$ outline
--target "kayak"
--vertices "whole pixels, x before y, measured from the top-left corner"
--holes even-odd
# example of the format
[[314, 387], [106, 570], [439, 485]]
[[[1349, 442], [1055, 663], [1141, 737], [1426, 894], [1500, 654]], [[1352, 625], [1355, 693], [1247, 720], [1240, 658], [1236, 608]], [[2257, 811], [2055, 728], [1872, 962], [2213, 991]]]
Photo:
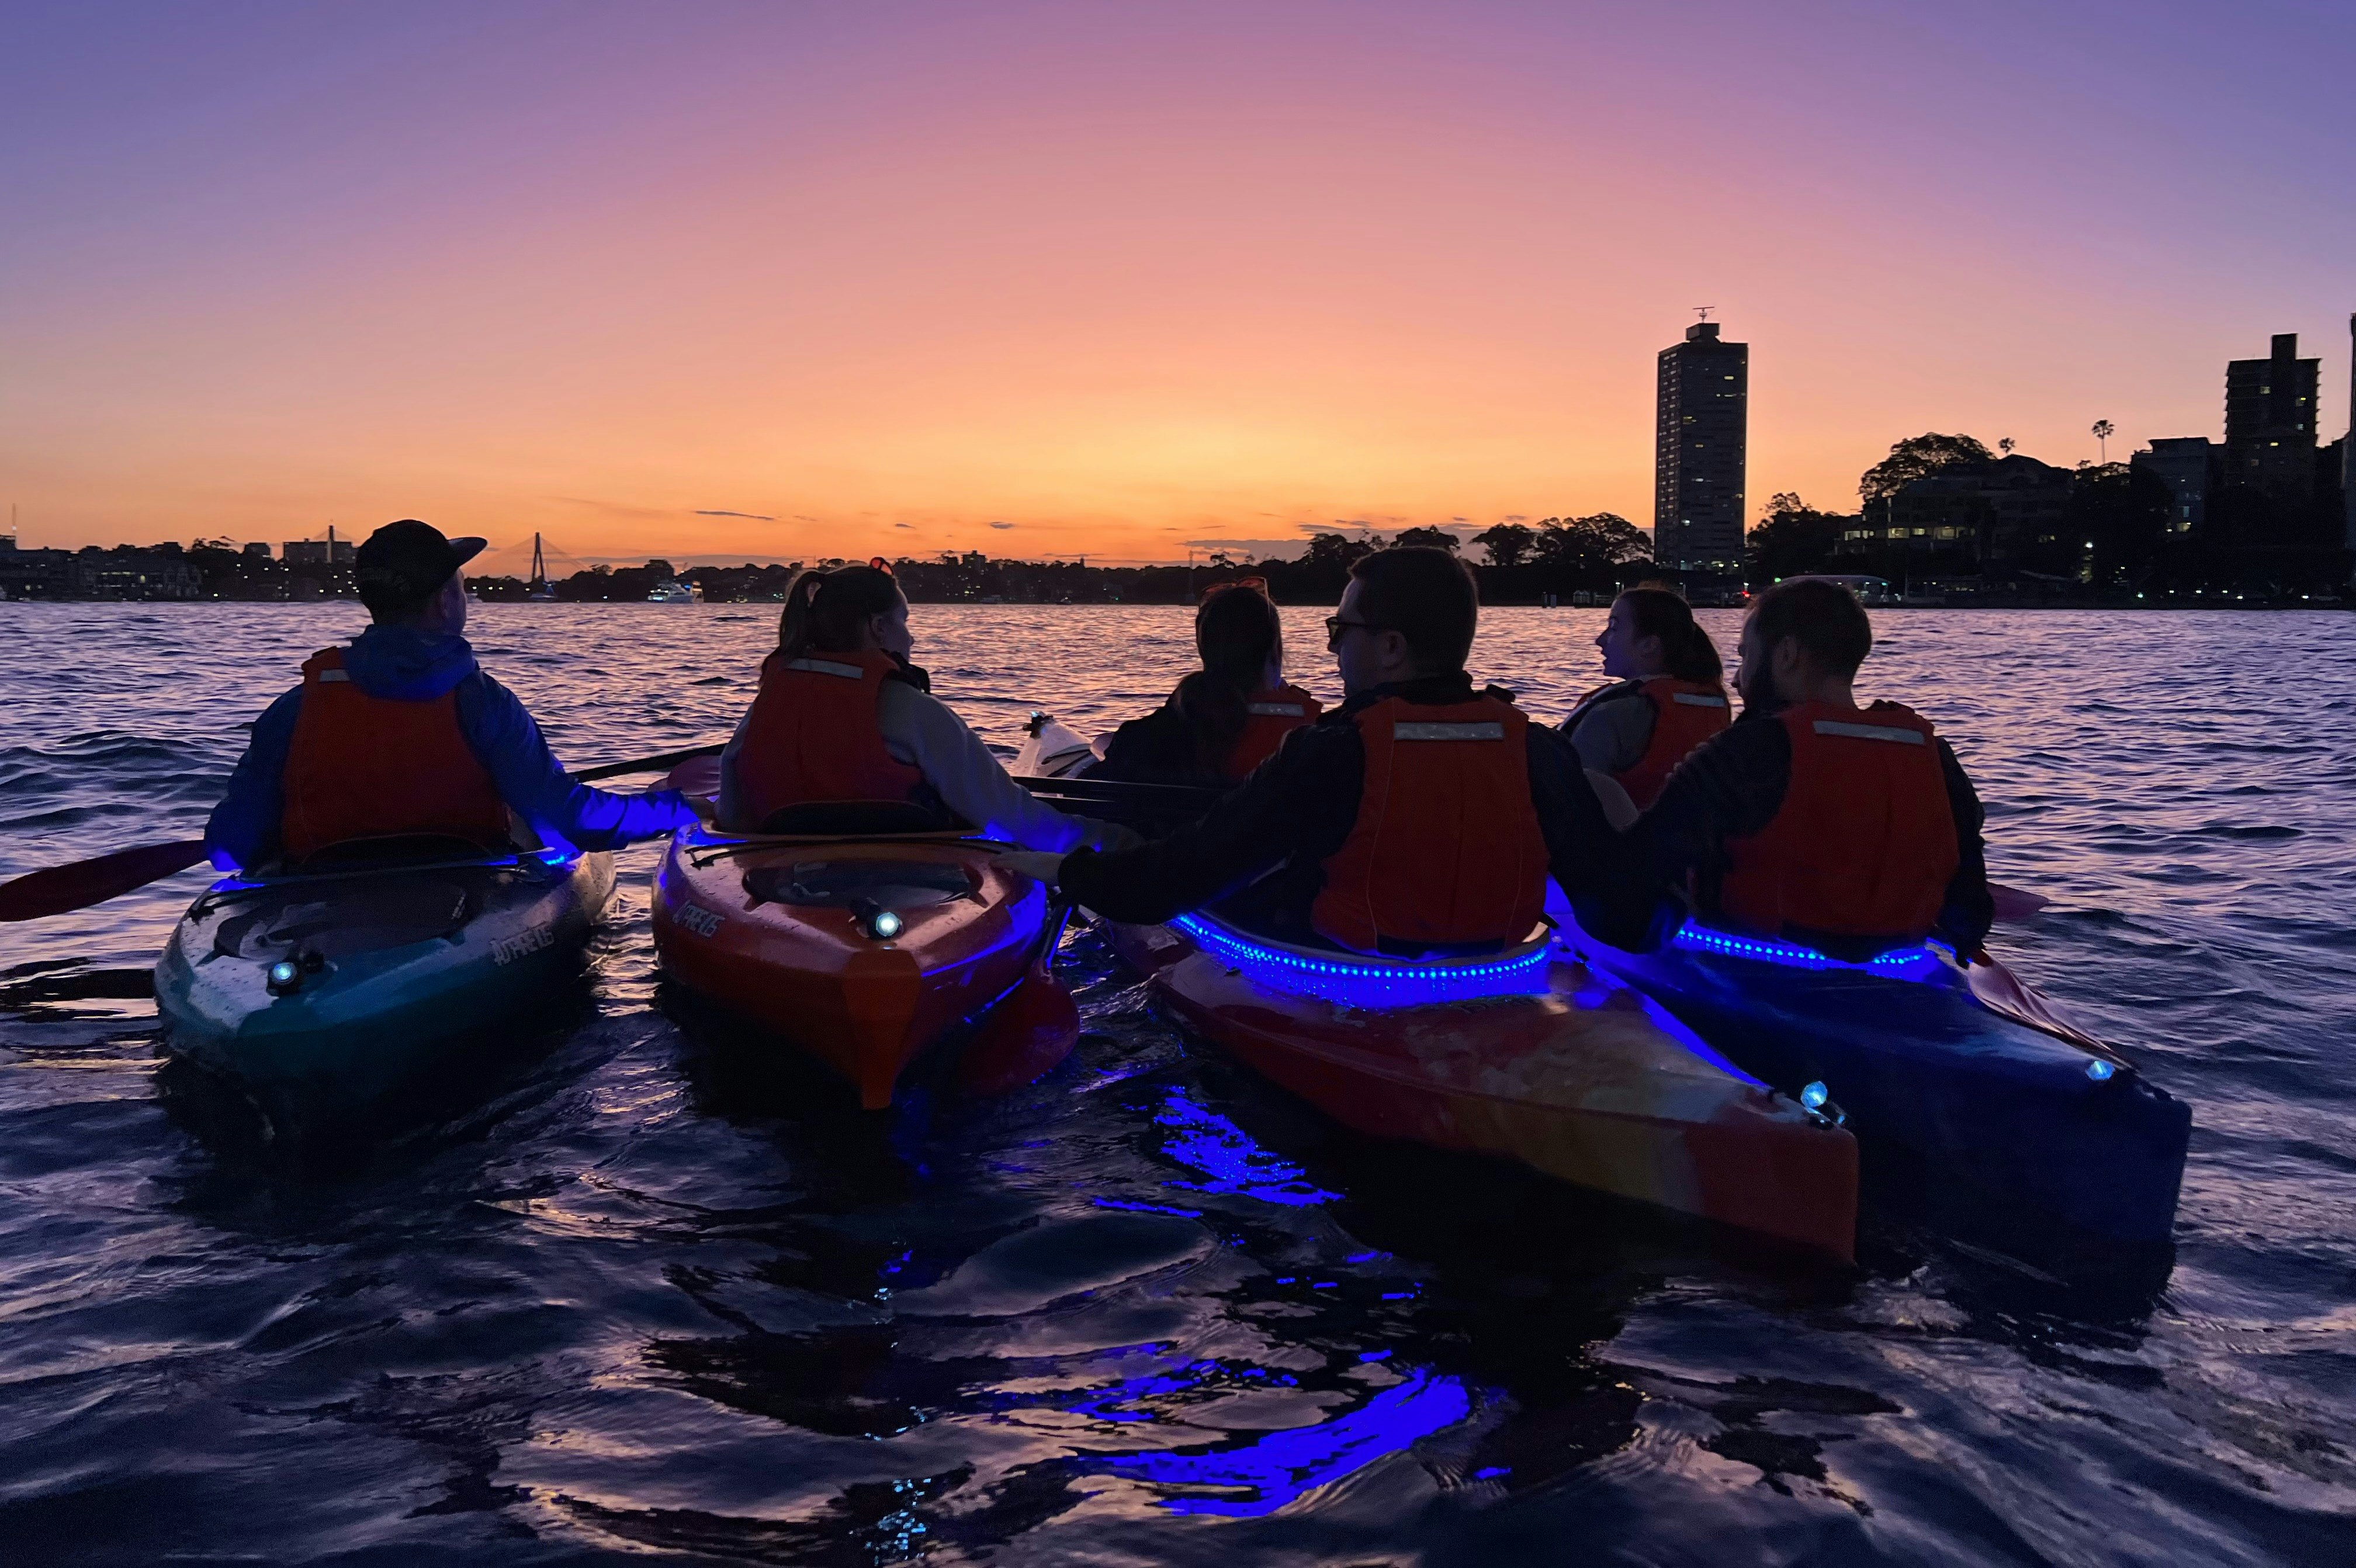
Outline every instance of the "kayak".
[[1161, 926], [1109, 925], [1118, 949], [1190, 1027], [1277, 1083], [1356, 1131], [1442, 1148], [1501, 1156], [1580, 1186], [1692, 1215], [1847, 1262], [1853, 1256], [1858, 1194], [1858, 1147], [1847, 1131], [1739, 1071], [1634, 991], [1593, 971], [1543, 931], [1505, 954], [1470, 959], [1403, 961], [1272, 943], [1197, 912]]
[[2067, 1023], [2032, 989], [1992, 959], [1964, 967], [1941, 948], [1923, 944], [1856, 965], [1783, 943], [1688, 925], [1653, 955], [1628, 955], [1586, 936], [1567, 919], [1562, 929], [1590, 964], [1644, 992], [1746, 1070], [1783, 1091], [1837, 1103], [1871, 1158], [1954, 1207], [2024, 1227], [2056, 1222], [2072, 1236], [2136, 1247], [2169, 1239], [2190, 1129], [2189, 1107], [2149, 1083], [2118, 1052]]
[[1087, 741], [1047, 713], [1034, 710], [1024, 726], [1025, 740], [1010, 772], [1019, 778], [1067, 778], [1103, 756], [1107, 737]]
[[855, 1088], [863, 1109], [885, 1109], [910, 1061], [963, 1023], [980, 1020], [1028, 978], [1070, 1003], [1043, 967], [1061, 922], [1043, 884], [998, 864], [999, 845], [955, 832], [857, 835], [736, 835], [693, 829], [675, 833], [656, 882], [651, 923], [661, 964], [677, 982], [766, 1028], [836, 1069]]
[[516, 1018], [578, 972], [580, 955], [615, 883], [611, 855], [538, 851], [214, 882], [186, 912], [155, 967], [155, 990], [167, 1050], [238, 1083], [267, 1112], [308, 1122], [364, 1114], [446, 1063], [456, 1048]]

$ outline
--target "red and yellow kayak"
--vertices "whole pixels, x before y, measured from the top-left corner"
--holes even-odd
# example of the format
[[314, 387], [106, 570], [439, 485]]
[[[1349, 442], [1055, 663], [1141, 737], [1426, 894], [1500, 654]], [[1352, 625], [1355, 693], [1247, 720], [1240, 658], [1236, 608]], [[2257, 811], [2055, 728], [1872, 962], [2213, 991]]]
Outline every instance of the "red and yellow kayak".
[[1366, 957], [1268, 942], [1198, 913], [1165, 926], [1111, 926], [1118, 947], [1189, 1025], [1270, 1079], [1358, 1132], [1507, 1157], [1582, 1187], [1659, 1205], [1847, 1261], [1853, 1256], [1858, 1196], [1858, 1147], [1847, 1131], [1741, 1072], [1630, 987], [1590, 970], [1547, 934], [1491, 958], [1430, 962]]
[[904, 1069], [924, 1050], [959, 1024], [980, 1019], [1028, 978], [1061, 995], [1042, 966], [1052, 913], [1047, 891], [1039, 882], [999, 866], [996, 847], [954, 833], [839, 837], [717, 834], [694, 830], [675, 835], [656, 883], [651, 923], [661, 962], [680, 984], [757, 1022], [842, 1072], [868, 1110], [887, 1107]]

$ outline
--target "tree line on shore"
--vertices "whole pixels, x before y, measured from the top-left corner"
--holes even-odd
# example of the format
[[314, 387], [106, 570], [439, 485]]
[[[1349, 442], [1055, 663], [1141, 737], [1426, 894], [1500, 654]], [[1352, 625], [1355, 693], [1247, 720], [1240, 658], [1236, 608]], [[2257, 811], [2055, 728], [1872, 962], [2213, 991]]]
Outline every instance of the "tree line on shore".
[[[1501, 524], [1467, 540], [1439, 528], [1408, 528], [1393, 536], [1329, 532], [1313, 535], [1299, 559], [1250, 560], [1215, 551], [1200, 565], [1088, 566], [1077, 562], [1000, 560], [971, 552], [894, 560], [891, 567], [911, 601], [1102, 603], [1191, 603], [1209, 581], [1248, 574], [1258, 577], [1280, 602], [1315, 603], [1337, 602], [1354, 561], [1387, 545], [1426, 545], [1458, 553], [1467, 542], [1485, 551], [1488, 564], [1479, 567], [1484, 594], [1494, 603], [1537, 603], [1544, 595], [1608, 594], [1652, 571], [1650, 539], [1623, 517], [1605, 512], [1586, 517], [1544, 518], [1535, 525]], [[640, 567], [593, 567], [549, 584], [558, 602], [644, 602], [659, 584], [676, 579], [696, 585], [706, 602], [779, 602], [804, 563], [695, 567], [679, 572], [669, 560], [654, 560]], [[485, 601], [521, 601], [530, 592], [522, 579], [471, 578], [468, 585]], [[830, 558], [809, 564], [824, 567], [846, 564]]]
[[[1929, 433], [1902, 440], [1860, 477], [1857, 511], [1824, 511], [1789, 491], [1772, 496], [1747, 536], [1745, 580], [1753, 587], [1808, 572], [1881, 577], [1899, 589], [2024, 602], [2102, 603], [2222, 594], [2280, 602], [2340, 594], [2351, 574], [2338, 475], [2322, 464], [2313, 490], [2292, 496], [2233, 483], [2211, 484], [2197, 524], [2183, 517], [2184, 496], [2146, 466], [2126, 463], [2082, 464], [2064, 470], [1965, 435]], [[1622, 517], [1603, 512], [1501, 523], [1468, 535], [1435, 527], [1312, 535], [1299, 558], [1254, 560], [1213, 551], [1201, 565], [1108, 566], [991, 559], [978, 551], [899, 558], [891, 563], [910, 598], [918, 602], [1187, 603], [1211, 581], [1256, 575], [1281, 603], [1329, 603], [1338, 600], [1353, 561], [1387, 544], [1432, 546], [1474, 558], [1484, 600], [1494, 603], [1573, 603], [1659, 576], [1650, 536]], [[14, 597], [112, 597], [279, 600], [352, 596], [348, 560], [293, 562], [203, 539], [195, 544], [0, 554], [0, 592]], [[644, 602], [659, 584], [683, 579], [710, 602], [780, 602], [803, 562], [675, 568], [658, 559], [638, 566], [594, 566], [548, 584], [559, 602]], [[468, 581], [483, 600], [525, 600], [532, 586], [513, 576], [483, 576]], [[123, 558], [141, 571], [99, 571], [98, 555]], [[1731, 584], [1689, 584], [1714, 594]]]

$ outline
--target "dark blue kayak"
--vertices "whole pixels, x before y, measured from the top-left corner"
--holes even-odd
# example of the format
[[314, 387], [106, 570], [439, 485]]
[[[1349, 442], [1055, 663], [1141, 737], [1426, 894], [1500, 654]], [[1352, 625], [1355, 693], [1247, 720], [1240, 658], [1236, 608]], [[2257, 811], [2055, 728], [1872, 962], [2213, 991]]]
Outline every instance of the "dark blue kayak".
[[2057, 1017], [2037, 994], [1997, 963], [1964, 967], [1939, 947], [1918, 947], [1860, 965], [1826, 959], [1805, 949], [1688, 926], [1673, 944], [1652, 955], [1628, 955], [1588, 937], [1565, 917], [1567, 934], [1589, 962], [1648, 995], [1748, 1072], [1804, 1102], [1828, 1101], [1844, 1112], [1869, 1162], [1937, 1208], [1976, 1211], [1983, 1221], [2133, 1247], [2167, 1243], [2172, 1229], [2190, 1125], [2190, 1107], [2150, 1083], [2118, 1053]]
[[530, 851], [452, 862], [355, 869], [351, 872], [220, 880], [198, 899], [180, 922], [155, 968], [155, 994], [169, 1050], [241, 1086], [257, 1105], [289, 1126], [362, 1115], [529, 1014], [580, 967], [582, 952], [614, 884], [611, 855]]

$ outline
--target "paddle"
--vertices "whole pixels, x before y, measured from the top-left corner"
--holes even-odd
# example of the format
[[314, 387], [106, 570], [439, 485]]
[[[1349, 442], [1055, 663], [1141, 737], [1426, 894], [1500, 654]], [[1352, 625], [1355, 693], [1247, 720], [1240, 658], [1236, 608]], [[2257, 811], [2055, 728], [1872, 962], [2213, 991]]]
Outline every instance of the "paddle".
[[207, 857], [205, 840], [196, 839], [153, 844], [115, 852], [87, 860], [27, 873], [0, 884], [0, 922], [19, 922], [69, 912], [109, 900], [190, 867]]
[[2021, 923], [2031, 918], [2051, 901], [2044, 895], [1991, 881], [1988, 886], [1992, 900], [1995, 921], [2007, 923]]
[[[105, 901], [193, 866], [207, 858], [202, 838], [155, 844], [122, 850], [83, 861], [27, 873], [0, 884], [0, 923], [26, 921], [66, 913]], [[688, 759], [715, 755], [724, 750], [725, 742], [713, 743], [577, 771], [572, 776], [577, 782], [667, 770]]]
[[644, 773], [667, 772], [680, 763], [693, 759], [717, 755], [725, 750], [727, 741], [716, 741], [631, 761], [605, 764], [574, 772], [572, 776], [576, 783], [587, 783], [601, 779]]
[[1057, 778], [1014, 775], [1014, 782], [1060, 809], [1098, 819], [1147, 827], [1185, 821], [1203, 815], [1227, 792], [1213, 786], [1174, 785], [1088, 779]]

